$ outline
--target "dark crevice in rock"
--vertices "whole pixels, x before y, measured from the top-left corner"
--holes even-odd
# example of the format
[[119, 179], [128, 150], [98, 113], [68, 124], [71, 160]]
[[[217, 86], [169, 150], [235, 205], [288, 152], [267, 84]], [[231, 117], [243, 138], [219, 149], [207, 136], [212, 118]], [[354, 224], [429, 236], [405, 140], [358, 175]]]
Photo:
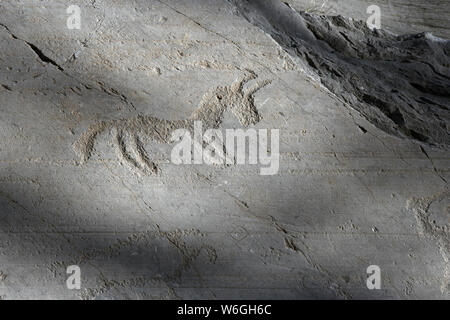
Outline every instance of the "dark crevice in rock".
[[50, 63], [61, 71], [65, 70], [52, 59], [47, 56], [35, 45], [25, 40], [19, 38], [13, 34], [7, 26], [1, 23], [0, 24], [0, 25], [6, 29], [13, 39], [19, 40], [25, 43], [38, 57], [42, 62], [46, 63]]
[[447, 184], [448, 183], [446, 179], [441, 175], [434, 164], [433, 160], [430, 157], [426, 151], [421, 145], [420, 148], [421, 151], [430, 162], [433, 167], [433, 170], [438, 177], [445, 183]]
[[370, 30], [364, 22], [345, 18], [341, 16], [330, 16], [314, 15], [297, 11], [277, 0], [228, 0], [236, 6], [239, 14], [268, 34], [291, 55], [300, 58], [309, 73], [317, 75], [323, 85], [358, 111], [380, 129], [400, 137], [406, 137], [430, 146], [445, 147], [450, 146], [450, 41], [438, 38], [429, 33], [400, 36], [380, 30]]
[[[37, 56], [39, 60], [46, 64], [50, 64], [54, 66], [66, 76], [74, 80], [79, 83], [85, 88], [90, 91], [94, 87], [88, 84], [87, 84], [73, 76], [64, 70], [64, 68], [55, 61], [43, 53], [43, 51], [33, 44], [16, 36], [7, 26], [0, 22], [0, 26], [1, 26], [10, 34], [12, 38], [16, 40], [21, 41], [27, 45]], [[121, 93], [117, 90], [113, 88], [107, 88], [105, 84], [101, 82], [97, 81], [97, 85], [99, 86], [98, 90], [105, 93], [110, 96], [116, 96], [127, 105], [130, 107], [131, 111], [136, 111], [136, 108], [129, 98], [125, 95]], [[10, 88], [8, 87], [2, 86], [6, 89]]]
[[64, 71], [64, 69], [60, 66], [53, 60], [47, 56], [37, 47], [33, 44], [27, 41], [24, 41], [36, 54], [42, 62], [51, 64], [57, 68], [61, 71]]
[[2, 84], [0, 84], [1, 87], [8, 91], [12, 91], [12, 88], [10, 86]]

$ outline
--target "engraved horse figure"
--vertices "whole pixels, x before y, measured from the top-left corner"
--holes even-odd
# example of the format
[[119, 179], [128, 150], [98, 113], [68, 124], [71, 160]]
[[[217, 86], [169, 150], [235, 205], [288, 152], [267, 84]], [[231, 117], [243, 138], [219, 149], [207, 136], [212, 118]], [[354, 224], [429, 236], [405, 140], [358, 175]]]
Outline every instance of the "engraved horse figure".
[[140, 115], [134, 118], [100, 121], [91, 125], [73, 145], [75, 152], [79, 155], [81, 165], [89, 160], [93, 151], [95, 141], [100, 134], [111, 129], [115, 129], [115, 137], [114, 142], [116, 146], [118, 155], [121, 161], [145, 174], [155, 174], [158, 170], [156, 164], [150, 160], [144, 148], [144, 142], [150, 140], [160, 143], [169, 143], [173, 131], [177, 129], [185, 129], [193, 132], [194, 121], [201, 121], [207, 128], [217, 129], [222, 122], [224, 112], [229, 108], [244, 127], [258, 123], [261, 118], [254, 103], [254, 93], [269, 84], [270, 80], [257, 81], [251, 86], [244, 89], [246, 83], [257, 78], [253, 71], [247, 70], [245, 75], [228, 86], [211, 89], [203, 96], [197, 108], [188, 119], [180, 120], [169, 120]]

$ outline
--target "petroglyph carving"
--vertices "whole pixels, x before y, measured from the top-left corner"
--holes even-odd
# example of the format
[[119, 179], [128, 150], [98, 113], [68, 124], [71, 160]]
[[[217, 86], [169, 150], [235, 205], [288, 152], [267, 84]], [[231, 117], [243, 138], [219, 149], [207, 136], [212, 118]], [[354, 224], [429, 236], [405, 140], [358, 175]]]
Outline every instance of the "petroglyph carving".
[[439, 251], [444, 261], [445, 267], [441, 288], [441, 292], [444, 294], [450, 294], [450, 211], [450, 192], [447, 191], [440, 194], [426, 198], [413, 198], [408, 201], [408, 207], [414, 214], [416, 218], [418, 226], [418, 231], [420, 236], [425, 238], [434, 240], [437, 243]]
[[247, 88], [243, 88], [246, 83], [257, 78], [256, 73], [247, 69], [245, 75], [235, 81], [229, 86], [222, 87], [218, 86], [204, 94], [197, 108], [188, 119], [178, 120], [171, 120], [161, 119], [151, 116], [140, 115], [135, 118], [102, 121], [92, 124], [73, 145], [75, 151], [79, 156], [82, 164], [90, 159], [96, 140], [100, 134], [108, 130], [115, 129], [114, 141], [120, 160], [143, 174], [152, 174], [157, 173], [158, 169], [156, 165], [148, 156], [144, 148], [144, 143], [149, 140], [159, 143], [169, 143], [173, 131], [177, 129], [186, 129], [193, 132], [195, 121], [202, 121], [204, 127], [211, 129], [217, 129], [222, 122], [223, 113], [228, 109], [233, 113], [244, 127], [258, 123], [261, 118], [255, 105], [253, 95], [259, 90], [270, 83], [270, 80], [257, 81]]

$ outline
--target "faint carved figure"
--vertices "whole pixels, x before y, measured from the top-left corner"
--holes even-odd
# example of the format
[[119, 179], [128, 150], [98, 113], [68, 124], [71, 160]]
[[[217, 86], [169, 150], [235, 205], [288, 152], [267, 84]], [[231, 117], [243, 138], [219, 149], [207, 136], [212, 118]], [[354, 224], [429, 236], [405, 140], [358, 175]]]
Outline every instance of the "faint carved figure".
[[74, 150], [79, 156], [82, 164], [89, 160], [93, 151], [95, 142], [99, 134], [111, 129], [115, 129], [115, 137], [114, 141], [120, 159], [134, 169], [145, 174], [157, 173], [158, 169], [156, 165], [148, 156], [144, 148], [144, 143], [149, 140], [161, 143], [170, 143], [171, 133], [177, 129], [186, 129], [193, 132], [194, 126], [194, 121], [202, 121], [205, 128], [212, 129], [218, 128], [222, 122], [223, 113], [228, 109], [233, 113], [244, 127], [258, 123], [261, 119], [254, 103], [254, 93], [270, 83], [270, 80], [257, 81], [249, 87], [244, 89], [246, 83], [257, 78], [256, 74], [250, 70], [246, 70], [246, 74], [241, 78], [235, 81], [229, 86], [214, 88], [205, 93], [200, 102], [198, 107], [187, 120], [169, 120], [148, 116], [141, 115], [134, 118], [102, 121], [92, 124], [74, 144]]
[[446, 191], [435, 196], [424, 198], [413, 198], [408, 201], [408, 208], [413, 211], [417, 221], [419, 235], [424, 238], [433, 240], [437, 243], [439, 251], [443, 259], [445, 266], [445, 268], [441, 285], [441, 292], [444, 294], [450, 294], [450, 191]]

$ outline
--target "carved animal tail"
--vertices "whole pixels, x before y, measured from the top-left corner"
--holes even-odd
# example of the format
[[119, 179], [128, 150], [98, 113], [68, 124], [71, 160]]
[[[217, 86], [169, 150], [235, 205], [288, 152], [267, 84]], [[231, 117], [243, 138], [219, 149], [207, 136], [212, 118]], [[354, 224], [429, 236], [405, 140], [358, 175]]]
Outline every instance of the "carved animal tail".
[[101, 133], [110, 128], [112, 123], [109, 121], [101, 121], [94, 124], [89, 127], [83, 134], [73, 145], [74, 150], [80, 158], [80, 163], [82, 164], [89, 160], [94, 147], [94, 142], [97, 135]]

